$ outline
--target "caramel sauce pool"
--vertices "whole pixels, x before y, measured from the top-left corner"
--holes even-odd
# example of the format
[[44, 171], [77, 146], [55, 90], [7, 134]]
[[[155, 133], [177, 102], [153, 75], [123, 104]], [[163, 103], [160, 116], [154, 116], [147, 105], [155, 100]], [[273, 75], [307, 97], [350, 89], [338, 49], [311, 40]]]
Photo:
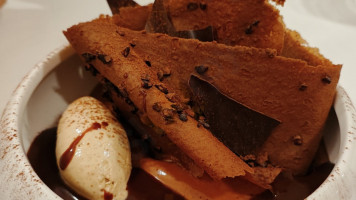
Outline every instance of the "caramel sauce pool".
[[[66, 186], [60, 177], [59, 170], [56, 163], [55, 149], [56, 139], [56, 128], [52, 128], [44, 131], [35, 138], [29, 149], [28, 154], [29, 161], [36, 172], [43, 182], [53, 191], [62, 198], [66, 200], [85, 199]], [[286, 174], [281, 174], [273, 184], [274, 192], [275, 192], [273, 196], [271, 192], [267, 191], [253, 198], [255, 200], [300, 200], [305, 198], [317, 188], [318, 188], [332, 170], [334, 165], [330, 163], [326, 163], [315, 168], [307, 175], [302, 177], [293, 177]], [[179, 200], [184, 199], [179, 195], [178, 195], [166, 187], [141, 169], [133, 168], [128, 185], [129, 194], [127, 200], [163, 200], [167, 199], [172, 200]]]

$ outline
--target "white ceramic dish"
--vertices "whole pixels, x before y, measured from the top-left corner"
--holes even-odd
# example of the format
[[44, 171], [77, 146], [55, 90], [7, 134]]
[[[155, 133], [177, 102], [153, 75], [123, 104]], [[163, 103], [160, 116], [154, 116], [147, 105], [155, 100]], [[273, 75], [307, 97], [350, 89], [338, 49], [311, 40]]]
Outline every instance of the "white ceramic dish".
[[[1, 120], [0, 145], [0, 199], [61, 199], [41, 181], [32, 168], [27, 159], [26, 153], [32, 141], [41, 131], [55, 126], [60, 115], [68, 104], [78, 97], [89, 94], [98, 82], [89, 73], [85, 73], [79, 58], [70, 47], [64, 46], [49, 54], [47, 58], [34, 67], [22, 81], [15, 90], [3, 113]], [[335, 112], [331, 112], [325, 131], [325, 140], [330, 159], [337, 164], [327, 179], [308, 199], [348, 199], [356, 199], [356, 192], [353, 188], [356, 183], [356, 160], [352, 159], [356, 152], [356, 111], [343, 87], [338, 86], [334, 106]]]

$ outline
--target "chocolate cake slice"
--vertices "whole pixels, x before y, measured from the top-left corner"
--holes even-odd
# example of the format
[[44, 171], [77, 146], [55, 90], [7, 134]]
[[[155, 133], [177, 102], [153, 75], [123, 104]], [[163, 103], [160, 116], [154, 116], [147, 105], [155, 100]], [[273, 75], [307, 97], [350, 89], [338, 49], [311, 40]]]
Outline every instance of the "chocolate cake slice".
[[[275, 165], [284, 167], [296, 173], [303, 173], [310, 163], [317, 148], [321, 137], [320, 132], [332, 103], [340, 72], [341, 66], [321, 66], [317, 68], [309, 65], [303, 61], [276, 56], [274, 50], [264, 49], [258, 49], [238, 46], [230, 47], [213, 43], [202, 43], [195, 40], [189, 40], [169, 37], [161, 34], [149, 34], [142, 32], [137, 32], [118, 27], [116, 31], [126, 33], [121, 38], [123, 42], [128, 41], [136, 45], [132, 50], [151, 65], [150, 69], [155, 69], [162, 72], [167, 66], [171, 71], [171, 75], [163, 78], [162, 82], [167, 84], [170, 90], [185, 98], [190, 98], [191, 94], [187, 83], [191, 74], [196, 72], [196, 66], [205, 66], [209, 68], [203, 75], [209, 78], [211, 83], [226, 95], [251, 108], [281, 121], [280, 125], [276, 128], [260, 150], [261, 153], [267, 152], [271, 162]], [[96, 25], [101, 27], [101, 23], [111, 24], [102, 20], [91, 24], [99, 23]]]
[[[143, 59], [136, 54], [134, 41], [125, 39], [125, 35], [129, 33], [120, 29], [112, 23], [111, 18], [102, 18], [88, 23], [84, 23], [71, 27], [64, 33], [74, 48], [82, 57], [85, 62], [108, 80], [117, 87], [117, 94], [121, 96], [125, 100], [126, 104], [122, 109], [131, 108], [132, 112], [137, 113], [142, 122], [150, 126], [154, 126], [162, 130], [172, 142], [176, 145], [200, 167], [214, 179], [221, 179], [227, 177], [243, 176], [247, 173], [253, 173], [253, 170], [244, 162], [216, 138], [206, 128], [198, 126], [198, 121], [188, 115], [184, 120], [177, 110], [172, 107], [173, 103], [169, 100], [168, 96], [171, 92], [167, 85], [159, 81], [157, 75]], [[176, 105], [184, 102], [176, 101]], [[145, 35], [145, 33], [137, 33], [141, 35]], [[177, 100], [181, 98], [177, 96]]]
[[[341, 67], [328, 65], [316, 67], [310, 66], [305, 61], [276, 56], [276, 51], [268, 49], [259, 49], [239, 46], [231, 47], [215, 43], [204, 43], [193, 40], [175, 38], [160, 34], [149, 34], [145, 32], [138, 32], [119, 27], [115, 27], [111, 19], [107, 18], [76, 26], [66, 31], [66, 36], [79, 53], [88, 53], [99, 56], [98, 53], [111, 56], [121, 52], [124, 57], [129, 58], [133, 54], [137, 60], [143, 60], [142, 64], [138, 61], [128, 59], [124, 60], [120, 59], [116, 62], [130, 61], [129, 66], [141, 66], [142, 68], [131, 68], [124, 72], [118, 73], [119, 68], [110, 68], [111, 62], [94, 60], [92, 64], [111, 81], [120, 88], [129, 85], [124, 80], [126, 76], [138, 76], [143, 69], [150, 72], [150, 76], [137, 78], [137, 82], [142, 82], [142, 88], [151, 91], [173, 94], [169, 97], [177, 96], [181, 99], [188, 99], [192, 96], [187, 83], [192, 73], [198, 73], [226, 95], [248, 107], [281, 121], [280, 125], [273, 131], [271, 135], [258, 151], [262, 154], [266, 152], [272, 164], [283, 167], [297, 173], [303, 173], [309, 165], [318, 146], [321, 137], [320, 132], [332, 103]], [[196, 129], [197, 121], [188, 119], [188, 123], [193, 121], [192, 128], [179, 119], [179, 125], [169, 126], [172, 116], [170, 110], [171, 106], [167, 104], [167, 95], [161, 96], [165, 101], [167, 109], [161, 118], [149, 111], [156, 111], [152, 107], [157, 101], [156, 97], [151, 99], [137, 91], [136, 96], [131, 100], [139, 112], [143, 112], [142, 116], [147, 116], [153, 123], [166, 131], [169, 138], [174, 142], [182, 142], [182, 136], [186, 139], [187, 135], [169, 134], [175, 132], [200, 132], [211, 135], [210, 131], [200, 128]], [[241, 173], [242, 169], [234, 175], [221, 175], [228, 171], [224, 168], [225, 172], [218, 175], [210, 167], [206, 160], [202, 161], [197, 154], [189, 155], [194, 148], [190, 148], [186, 153], [211, 175], [217, 177], [234, 176]], [[186, 149], [185, 143], [176, 145], [180, 148]], [[176, 128], [184, 123], [188, 129]], [[168, 67], [170, 76], [163, 76]], [[152, 78], [158, 82], [150, 83]], [[147, 105], [144, 111], [143, 105]], [[197, 150], [201, 153], [205, 150]]]

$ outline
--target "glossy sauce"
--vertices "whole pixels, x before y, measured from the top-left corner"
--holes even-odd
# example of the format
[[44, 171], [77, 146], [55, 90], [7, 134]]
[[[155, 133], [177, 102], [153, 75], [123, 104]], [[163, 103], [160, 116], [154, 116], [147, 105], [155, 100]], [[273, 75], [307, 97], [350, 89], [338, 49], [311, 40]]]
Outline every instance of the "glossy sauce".
[[[85, 200], [85, 198], [77, 194], [68, 187], [63, 181], [60, 176], [56, 162], [55, 149], [57, 128], [53, 128], [44, 131], [37, 136], [31, 145], [27, 154], [29, 161], [39, 177], [48, 187], [58, 195], [65, 200]], [[128, 185], [128, 196], [127, 200], [151, 200], [155, 199], [183, 200], [183, 198], [176, 194], [149, 175], [142, 170], [134, 168], [132, 171]], [[106, 194], [105, 198], [110, 199], [110, 194]]]
[[[59, 171], [56, 162], [55, 152], [56, 136], [56, 128], [53, 128], [43, 131], [40, 135], [36, 137], [28, 152], [28, 157], [32, 166], [43, 182], [59, 196], [66, 200], [85, 199], [71, 190], [68, 186], [66, 186], [60, 177]], [[285, 173], [280, 175], [273, 184], [274, 194], [268, 191], [256, 196], [254, 200], [277, 200], [281, 199], [295, 200], [304, 199], [316, 189], [325, 179], [331, 171], [334, 165], [330, 163], [326, 163], [316, 168], [306, 176], [302, 177], [292, 177]], [[185, 199], [169, 189], [146, 172], [140, 169], [134, 168], [132, 171], [128, 185], [129, 194], [127, 200], [149, 200], [153, 199], [158, 200], [163, 199], [178, 200]], [[172, 167], [162, 171], [166, 173], [170, 173], [170, 176], [175, 176], [176, 172]], [[182, 180], [188, 181], [184, 185], [195, 185], [190, 183], [188, 179], [180, 175]], [[110, 199], [110, 194], [104, 195], [105, 199]], [[210, 193], [215, 195], [214, 189], [210, 189]], [[235, 187], [240, 189], [241, 185], [240, 185]]]
[[93, 130], [97, 130], [101, 128], [101, 126], [100, 124], [96, 122], [97, 123], [93, 123], [92, 126], [91, 126], [84, 131], [78, 136], [77, 136], [71, 144], [63, 154], [61, 155], [59, 163], [60, 167], [61, 170], [65, 170], [69, 164], [73, 157], [75, 153], [77, 145], [86, 134], [87, 133]]

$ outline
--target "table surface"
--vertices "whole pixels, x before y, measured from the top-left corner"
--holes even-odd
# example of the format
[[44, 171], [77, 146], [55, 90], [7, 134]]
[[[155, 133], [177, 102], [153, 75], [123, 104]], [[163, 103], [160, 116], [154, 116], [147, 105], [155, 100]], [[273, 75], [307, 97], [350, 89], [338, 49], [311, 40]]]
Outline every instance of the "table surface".
[[[110, 14], [109, 7], [104, 0], [8, 0], [0, 10], [0, 113], [2, 113], [3, 109], [10, 98], [12, 92], [30, 69], [40, 61], [45, 58], [48, 53], [61, 46], [68, 43], [62, 33], [62, 31], [74, 24], [96, 18], [101, 14]], [[356, 80], [354, 77], [356, 74], [356, 0], [287, 0], [285, 6], [280, 8], [282, 14], [287, 27], [298, 31], [309, 42], [310, 46], [314, 46], [319, 48], [322, 54], [336, 64], [343, 64], [343, 67], [339, 84], [345, 88], [354, 103], [356, 100]], [[146, 3], [150, 1], [141, 0], [140, 3]]]

